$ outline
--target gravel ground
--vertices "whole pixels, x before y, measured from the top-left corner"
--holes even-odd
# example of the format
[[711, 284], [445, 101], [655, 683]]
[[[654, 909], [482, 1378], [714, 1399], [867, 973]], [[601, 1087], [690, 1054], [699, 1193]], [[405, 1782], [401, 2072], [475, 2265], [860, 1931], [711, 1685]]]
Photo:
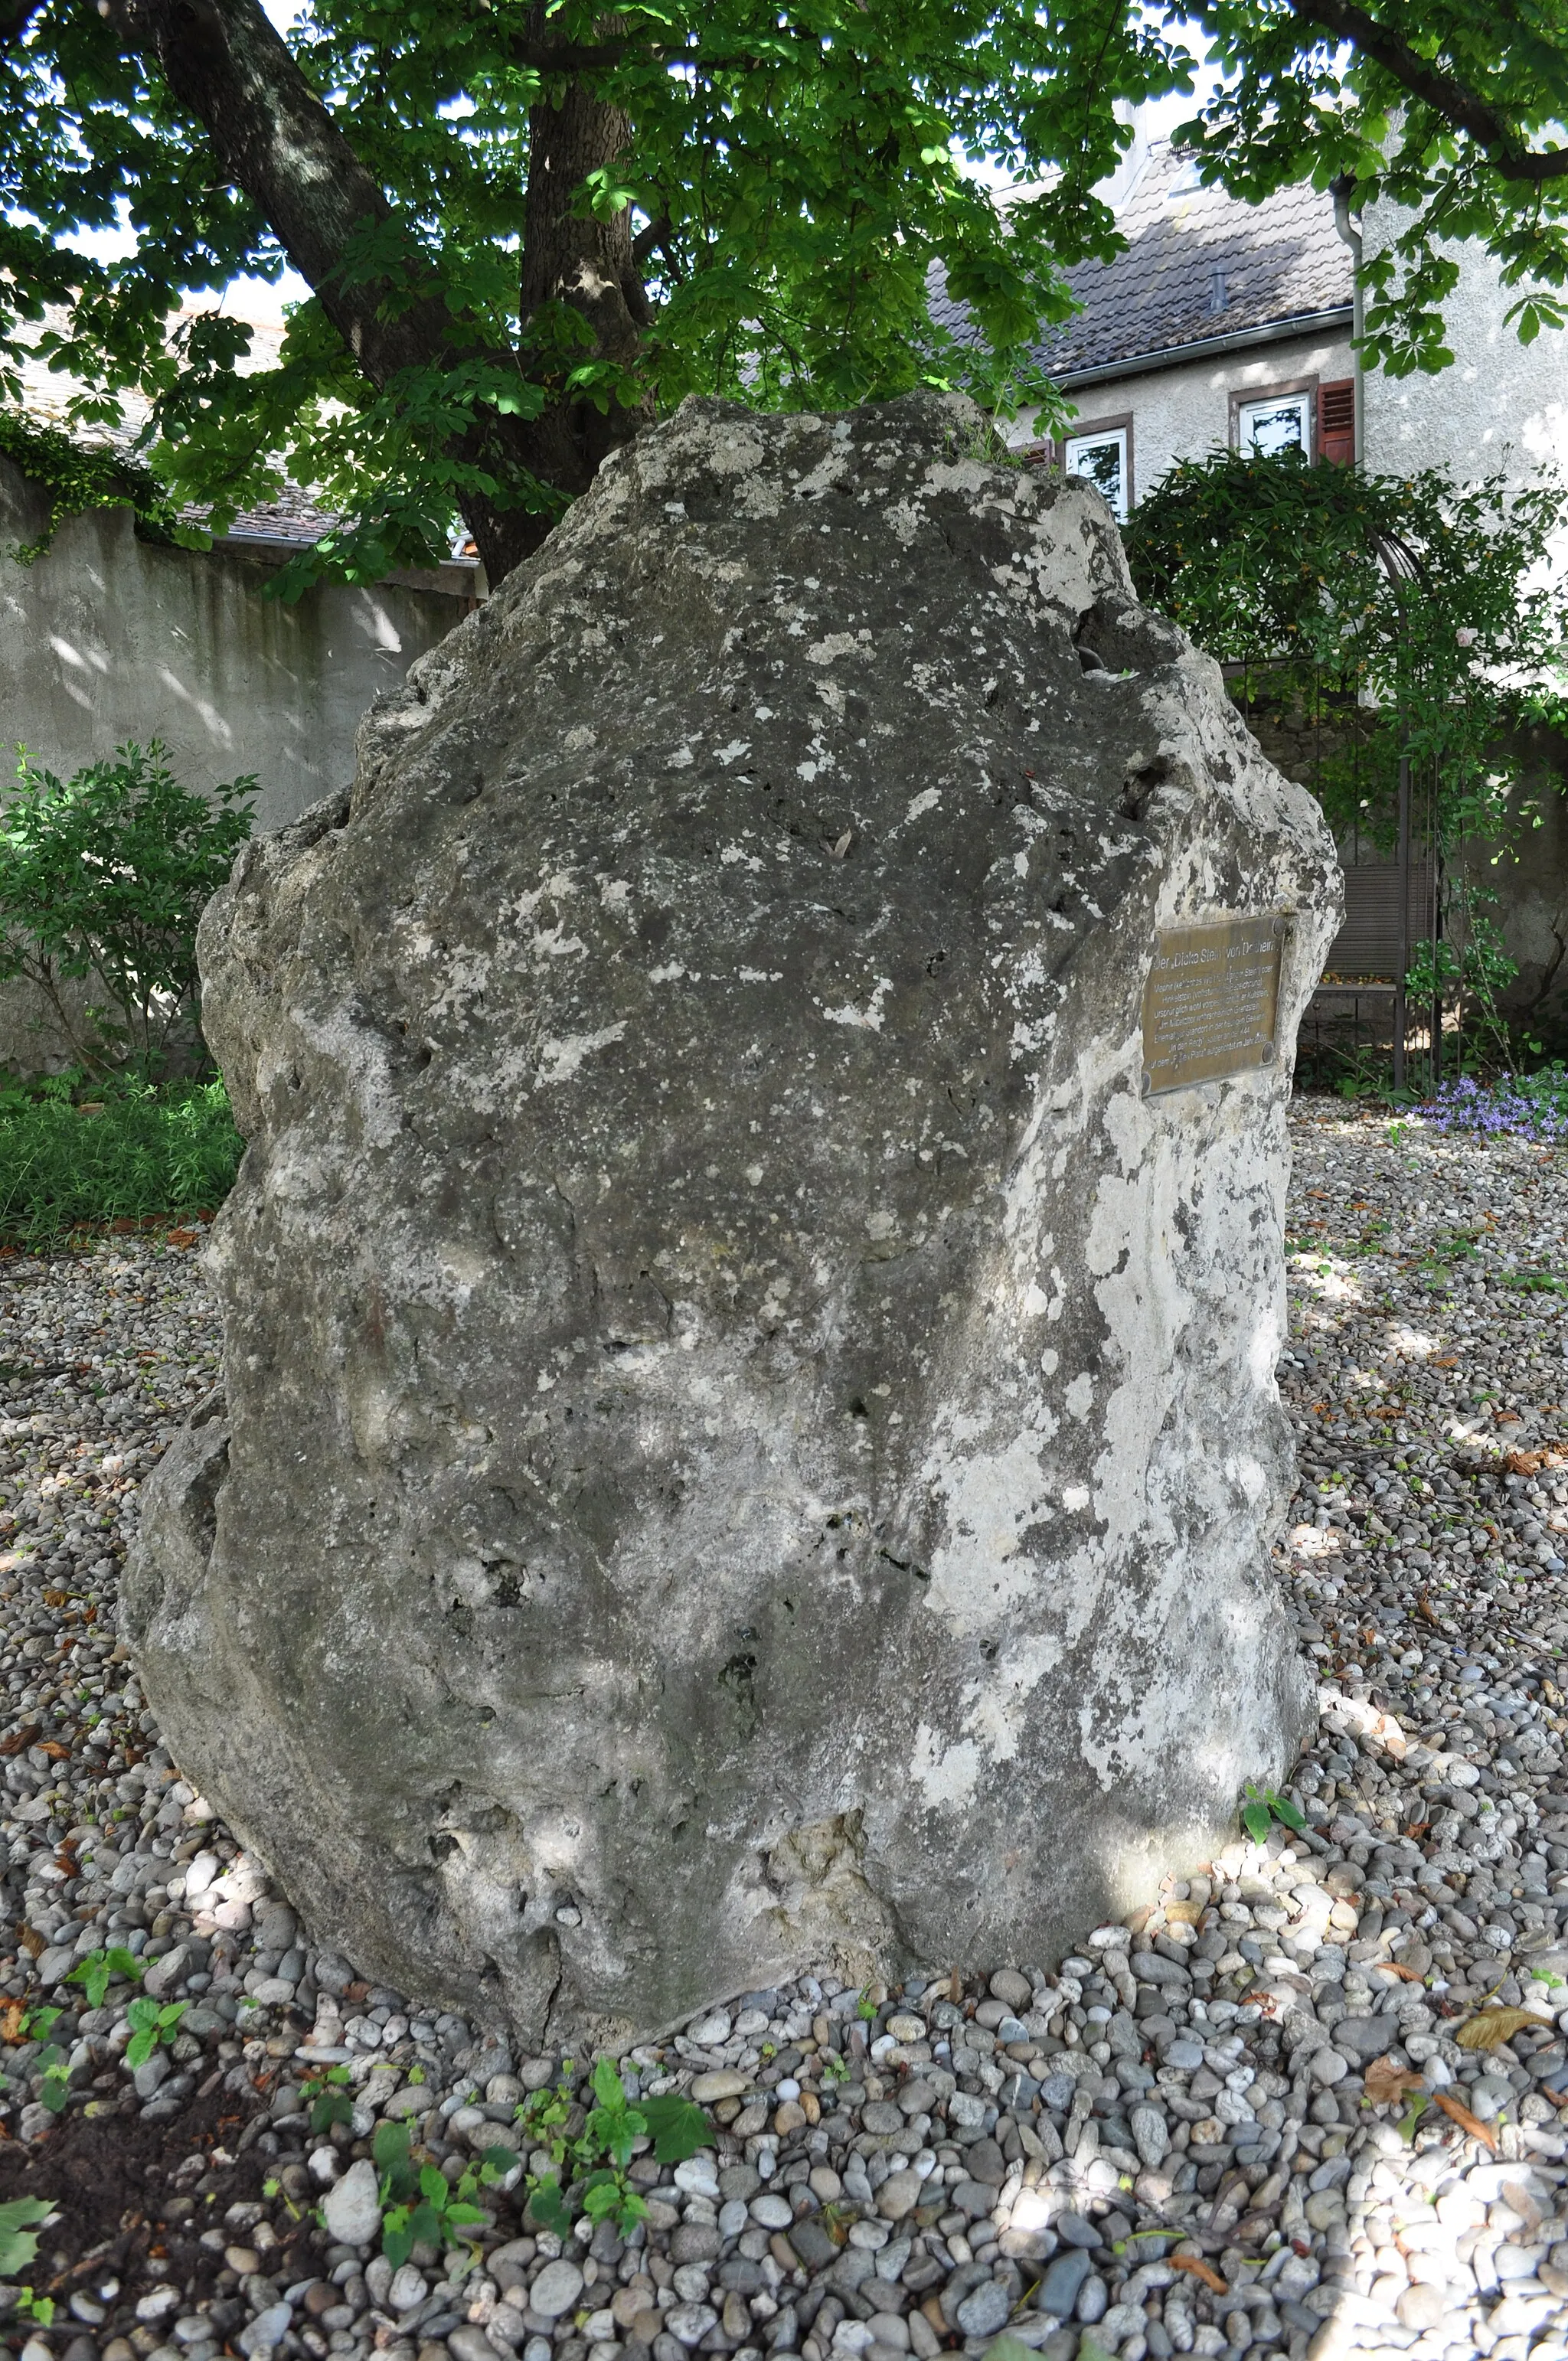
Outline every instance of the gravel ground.
[[[28, 2361], [161, 2361], [378, 2355], [411, 2361], [682, 2361], [689, 2350], [818, 2361], [984, 2353], [1002, 2331], [1056, 2360], [1376, 2353], [1568, 2361], [1568, 1797], [1556, 1664], [1568, 1631], [1568, 1166], [1562, 1153], [1371, 1120], [1312, 1100], [1297, 1106], [1290, 1340], [1279, 1378], [1302, 1441], [1302, 1482], [1279, 1572], [1321, 1682], [1321, 1726], [1290, 1787], [1307, 1828], [1235, 1843], [1125, 1926], [1086, 1930], [1079, 1955], [960, 1982], [943, 1961], [894, 1993], [848, 1991], [826, 1972], [736, 2003], [624, 2062], [631, 2091], [688, 2090], [709, 2111], [718, 2145], [671, 2169], [641, 2151], [630, 2168], [648, 2215], [624, 2240], [609, 2221], [561, 2238], [524, 2227], [518, 2175], [487, 2191], [474, 2244], [422, 2244], [396, 2273], [381, 2254], [369, 2136], [401, 2119], [449, 2181], [497, 2140], [543, 2166], [517, 2107], [562, 2081], [584, 2096], [582, 2064], [514, 2057], [478, 2029], [356, 1979], [352, 1964], [312, 1947], [287, 1906], [161, 1749], [115, 1637], [115, 1580], [142, 1473], [216, 1366], [197, 1248], [130, 1237], [69, 1262], [0, 1264], [7, 1416], [0, 1420], [0, 1672], [5, 1680], [0, 2061], [6, 2079], [0, 2201], [28, 2191], [57, 2202], [28, 2277], [58, 2307], [43, 2331], [0, 2292], [0, 2319]], [[93, 2009], [66, 1971], [107, 1943], [139, 1954], [145, 1991], [184, 2010], [150, 2061], [127, 2070], [125, 1979]], [[353, 2117], [313, 2134], [308, 2076], [341, 2066]], [[63, 2114], [42, 2106], [41, 2029], [72, 2078]]]

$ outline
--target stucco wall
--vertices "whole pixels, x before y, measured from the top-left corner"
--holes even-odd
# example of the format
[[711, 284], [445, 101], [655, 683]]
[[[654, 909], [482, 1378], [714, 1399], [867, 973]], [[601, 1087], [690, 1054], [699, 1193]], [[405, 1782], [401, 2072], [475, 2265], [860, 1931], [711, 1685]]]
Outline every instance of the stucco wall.
[[277, 566], [268, 553], [222, 545], [203, 554], [137, 541], [128, 509], [100, 510], [65, 522], [46, 555], [24, 568], [7, 552], [42, 531], [48, 500], [6, 460], [0, 458], [0, 782], [8, 774], [18, 741], [45, 766], [65, 776], [127, 740], [162, 739], [182, 780], [203, 787], [246, 772], [258, 777], [258, 824], [278, 829], [352, 776], [354, 733], [365, 708], [468, 611], [468, 598], [440, 590], [389, 586], [318, 588], [291, 607], [259, 596]]
[[[1460, 267], [1459, 282], [1444, 306], [1445, 335], [1455, 362], [1434, 377], [1419, 373], [1398, 380], [1372, 371], [1365, 387], [1365, 462], [1372, 472], [1394, 472], [1417, 467], [1445, 467], [1464, 480], [1502, 469], [1518, 478], [1552, 462], [1568, 469], [1568, 333], [1545, 328], [1530, 346], [1522, 345], [1505, 315], [1524, 290], [1501, 288], [1495, 265], [1478, 246], [1449, 247]], [[1396, 208], [1370, 207], [1362, 226], [1365, 249], [1369, 255], [1389, 247], [1401, 221]]]
[[[1148, 494], [1179, 457], [1200, 457], [1212, 448], [1226, 446], [1230, 432], [1230, 396], [1305, 378], [1332, 381], [1352, 376], [1353, 357], [1347, 332], [1343, 339], [1331, 336], [1286, 338], [1275, 344], [1127, 375], [1075, 390], [1071, 397], [1080, 421], [1091, 423], [1129, 412], [1133, 414], [1132, 492], [1134, 505]], [[1010, 441], [1024, 445], [1036, 437], [1032, 412], [1008, 429]]]

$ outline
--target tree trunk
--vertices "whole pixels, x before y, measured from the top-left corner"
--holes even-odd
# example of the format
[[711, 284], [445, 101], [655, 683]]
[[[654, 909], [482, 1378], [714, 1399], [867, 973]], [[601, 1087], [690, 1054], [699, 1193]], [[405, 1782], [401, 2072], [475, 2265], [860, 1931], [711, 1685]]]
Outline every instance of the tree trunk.
[[[613, 164], [630, 144], [630, 124], [624, 111], [598, 101], [579, 78], [573, 77], [531, 109], [530, 162], [520, 284], [520, 314], [524, 333], [543, 306], [559, 302], [582, 315], [592, 334], [592, 345], [578, 356], [630, 366], [635, 360], [650, 314], [641, 278], [633, 258], [630, 207], [605, 220], [573, 211], [588, 172]], [[545, 479], [576, 492], [587, 488], [608, 451], [633, 435], [650, 414], [645, 404], [628, 407], [613, 401], [605, 412], [591, 401], [561, 400], [533, 423], [540, 456], [536, 469]], [[535, 0], [529, 30], [535, 44], [549, 41], [549, 24], [543, 0]], [[610, 35], [620, 27], [609, 18], [598, 29]]]
[[[380, 390], [403, 368], [446, 367], [486, 350], [437, 300], [387, 305], [387, 278], [346, 279], [341, 259], [352, 236], [391, 219], [393, 210], [256, 0], [111, 0], [112, 20], [128, 47], [156, 58], [176, 99], [203, 124], [221, 171], [257, 205], [368, 379]], [[606, 224], [572, 218], [572, 203], [585, 170], [617, 155], [628, 137], [624, 115], [595, 101], [575, 79], [561, 104], [535, 107], [521, 271], [523, 319], [550, 299], [567, 302], [586, 317], [594, 335], [588, 357], [630, 361], [648, 310], [630, 252], [629, 214]], [[586, 489], [606, 450], [635, 431], [643, 413], [556, 400], [534, 421], [490, 412], [456, 440], [454, 456], [488, 467], [503, 484], [531, 476], [570, 496]], [[467, 491], [460, 505], [492, 587], [544, 540], [553, 519]]]

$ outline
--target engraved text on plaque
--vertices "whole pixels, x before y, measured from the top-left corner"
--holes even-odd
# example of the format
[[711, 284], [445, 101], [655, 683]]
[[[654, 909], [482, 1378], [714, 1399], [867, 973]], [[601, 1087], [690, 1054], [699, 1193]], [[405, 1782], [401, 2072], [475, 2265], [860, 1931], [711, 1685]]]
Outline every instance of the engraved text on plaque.
[[1278, 911], [1159, 930], [1142, 1005], [1144, 1092], [1151, 1096], [1253, 1070], [1273, 1061], [1284, 917]]

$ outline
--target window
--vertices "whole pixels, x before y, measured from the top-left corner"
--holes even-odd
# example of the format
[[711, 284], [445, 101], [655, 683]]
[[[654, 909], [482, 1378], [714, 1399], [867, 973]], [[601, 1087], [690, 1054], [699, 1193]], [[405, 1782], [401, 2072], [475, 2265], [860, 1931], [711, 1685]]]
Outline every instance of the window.
[[1131, 417], [1090, 425], [1065, 438], [1062, 447], [1063, 471], [1086, 478], [1101, 490], [1118, 522], [1126, 523], [1131, 496]]
[[1245, 454], [1272, 457], [1294, 448], [1310, 456], [1312, 451], [1311, 395], [1308, 390], [1244, 401], [1237, 405], [1237, 445]]

